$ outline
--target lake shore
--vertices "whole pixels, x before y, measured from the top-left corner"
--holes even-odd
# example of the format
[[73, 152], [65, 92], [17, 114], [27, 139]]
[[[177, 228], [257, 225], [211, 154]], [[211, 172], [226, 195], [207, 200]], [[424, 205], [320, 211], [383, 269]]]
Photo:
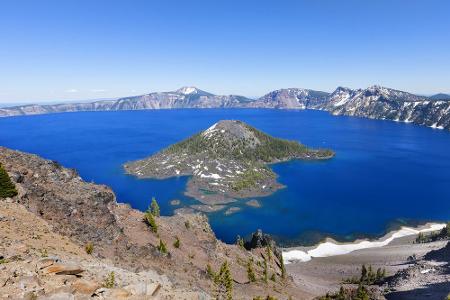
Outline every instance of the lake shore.
[[[299, 247], [283, 249], [283, 257], [291, 259], [295, 254], [297, 258], [303, 257], [304, 261], [298, 259], [289, 261], [286, 267], [289, 273], [293, 277], [294, 281], [305, 293], [305, 299], [311, 299], [331, 291], [338, 291], [344, 279], [360, 276], [362, 264], [371, 265], [373, 269], [384, 268], [389, 276], [413, 264], [408, 261], [408, 257], [414, 255], [420, 260], [428, 252], [444, 247], [447, 241], [439, 241], [421, 244], [413, 243], [419, 232], [429, 232], [443, 228], [443, 224], [429, 223], [416, 228], [405, 227], [387, 234], [382, 238], [374, 241], [356, 241], [352, 243], [338, 243], [330, 239], [316, 246], [310, 247]], [[366, 248], [361, 248], [362, 244]]]
[[438, 231], [445, 227], [445, 224], [441, 223], [429, 223], [415, 228], [403, 226], [399, 229], [388, 233], [379, 239], [375, 240], [360, 239], [350, 243], [340, 243], [330, 238], [328, 238], [323, 242], [311, 247], [292, 247], [283, 249], [283, 255], [285, 262], [289, 263], [297, 261], [304, 262], [310, 261], [312, 258], [319, 257], [328, 257], [346, 254], [348, 254], [354, 251], [372, 248], [379, 248], [389, 244], [397, 239], [409, 236], [414, 236], [420, 233]]

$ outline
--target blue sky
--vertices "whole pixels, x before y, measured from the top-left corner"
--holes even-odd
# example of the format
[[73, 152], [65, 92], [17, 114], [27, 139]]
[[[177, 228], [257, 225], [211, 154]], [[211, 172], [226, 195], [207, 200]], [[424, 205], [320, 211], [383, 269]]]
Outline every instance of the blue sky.
[[105, 98], [172, 90], [187, 85], [194, 85], [202, 89], [220, 94], [240, 94], [248, 96], [259, 96], [271, 90], [286, 87], [301, 87], [329, 91], [340, 85], [356, 88], [377, 84], [423, 94], [450, 92], [450, 1], [424, 0], [335, 1], [331, 0], [289, 1], [194, 1], [102, 1], [98, 0], [78, 1], [36, 1], [0, 0], [0, 102], [29, 102]]

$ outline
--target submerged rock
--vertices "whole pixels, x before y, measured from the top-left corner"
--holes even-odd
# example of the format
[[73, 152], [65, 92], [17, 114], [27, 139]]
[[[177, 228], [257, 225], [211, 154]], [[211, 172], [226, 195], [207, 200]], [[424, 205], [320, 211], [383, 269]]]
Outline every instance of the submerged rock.
[[237, 207], [231, 207], [227, 209], [224, 214], [226, 215], [230, 215], [237, 212], [241, 210], [241, 208]]
[[253, 199], [248, 201], [247, 200], [246, 205], [249, 206], [257, 208], [261, 207], [261, 205], [259, 201], [255, 199]]

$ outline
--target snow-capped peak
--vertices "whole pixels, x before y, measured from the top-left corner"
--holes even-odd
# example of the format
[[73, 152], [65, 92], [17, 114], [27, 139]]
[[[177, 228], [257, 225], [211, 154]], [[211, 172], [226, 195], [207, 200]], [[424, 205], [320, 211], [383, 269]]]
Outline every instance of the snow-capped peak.
[[197, 94], [199, 91], [200, 90], [195, 87], [183, 87], [179, 89], [175, 92], [187, 95], [192, 94]]

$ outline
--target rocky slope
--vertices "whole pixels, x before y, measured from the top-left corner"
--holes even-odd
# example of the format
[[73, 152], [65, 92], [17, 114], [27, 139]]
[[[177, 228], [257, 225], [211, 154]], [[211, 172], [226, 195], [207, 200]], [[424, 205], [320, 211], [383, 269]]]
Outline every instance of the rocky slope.
[[450, 100], [450, 94], [446, 94], [441, 93], [437, 94], [436, 94], [429, 97], [429, 99], [434, 100]]
[[241, 198], [268, 195], [282, 187], [276, 180], [276, 175], [265, 165], [272, 163], [294, 159], [329, 159], [335, 154], [329, 150], [312, 150], [297, 142], [278, 139], [270, 136], [240, 121], [226, 120], [215, 124], [206, 130], [168, 148], [145, 159], [124, 164], [125, 171], [141, 178], [166, 178], [176, 176], [193, 175], [188, 183], [187, 194], [207, 205], [213, 205], [224, 204], [235, 201], [235, 198]]
[[325, 92], [317, 91], [307, 89], [291, 88], [289, 89], [282, 89], [273, 91], [254, 101], [248, 103], [247, 107], [262, 108], [292, 109], [299, 109], [316, 108], [321, 106], [325, 104], [328, 100], [329, 94]]
[[411, 123], [442, 129], [450, 130], [450, 101], [433, 101], [427, 98], [400, 91], [378, 86], [373, 86], [363, 90], [352, 90], [344, 88], [339, 88], [331, 95], [328, 103], [321, 108], [329, 111], [335, 115], [345, 115], [362, 117]]
[[[159, 230], [155, 233], [143, 222], [144, 214], [116, 201], [115, 196], [109, 187], [85, 182], [77, 175], [76, 171], [64, 168], [57, 163], [28, 154], [0, 147], [0, 162], [16, 186], [19, 195], [12, 198], [0, 199], [0, 257], [0, 297], [11, 299], [26, 297], [41, 299], [86, 299], [93, 295], [107, 299], [153, 299], [150, 295], [157, 293], [156, 299], [210, 299], [220, 290], [206, 271], [206, 265], [211, 265], [213, 271], [217, 271], [224, 262], [228, 262], [233, 282], [233, 299], [243, 299], [270, 294], [280, 299], [287, 299], [289, 295], [300, 297], [302, 293], [289, 278], [283, 279], [280, 260], [276, 256], [268, 257], [265, 249], [253, 249], [249, 251], [237, 245], [227, 245], [217, 240], [211, 230], [206, 217], [199, 214], [180, 214], [170, 217], [154, 217]], [[262, 280], [264, 259], [267, 263], [267, 273], [276, 280], [267, 284]], [[109, 274], [115, 271], [115, 282], [112, 286], [101, 287]], [[252, 266], [257, 280], [249, 283], [247, 269], [249, 262]], [[162, 240], [166, 245], [167, 253], [161, 251], [158, 247]], [[92, 254], [88, 256], [84, 248], [90, 244], [93, 248]], [[177, 236], [180, 241], [179, 247], [174, 247]], [[65, 294], [64, 298], [53, 298], [60, 293]]]

